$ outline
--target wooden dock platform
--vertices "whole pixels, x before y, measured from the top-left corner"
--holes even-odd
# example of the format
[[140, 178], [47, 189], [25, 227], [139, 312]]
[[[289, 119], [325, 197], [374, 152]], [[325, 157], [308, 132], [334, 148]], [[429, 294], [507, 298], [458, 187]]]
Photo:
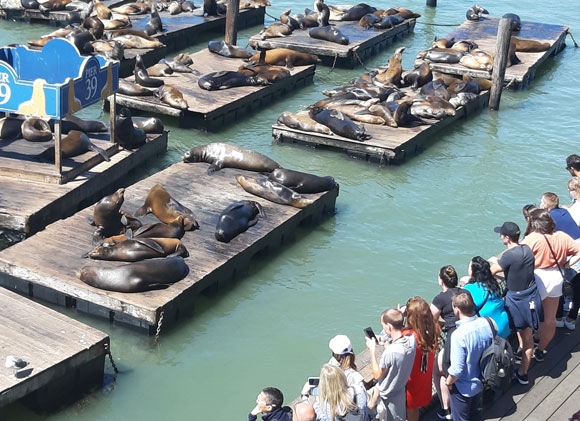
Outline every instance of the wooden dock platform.
[[[54, 409], [87, 391], [103, 385], [104, 361], [109, 345], [109, 338], [106, 334], [3, 288], [0, 288], [0, 363], [0, 418], [4, 419], [1, 408], [20, 399], [34, 409], [42, 411]], [[29, 365], [19, 370], [4, 367], [7, 356], [12, 356], [24, 359]]]
[[[67, 10], [51, 11], [45, 14], [38, 9], [4, 9], [0, 8], [0, 18], [33, 22], [46, 22], [64, 26], [70, 23], [71, 18], [75, 13]], [[128, 2], [131, 0], [102, 0], [101, 2], [110, 8], [116, 7]]]
[[[186, 111], [172, 107], [162, 102], [156, 96], [144, 96], [138, 97], [116, 94], [116, 103], [138, 112], [143, 111], [175, 117], [181, 127], [198, 128], [209, 130], [217, 130], [225, 127], [240, 118], [247, 113], [263, 107], [277, 98], [306, 85], [312, 82], [316, 67], [315, 65], [294, 67], [291, 71], [291, 76], [279, 82], [266, 86], [247, 86], [215, 91], [209, 91], [202, 89], [198, 86], [198, 81], [203, 75], [218, 71], [235, 71], [245, 63], [242, 59], [228, 58], [212, 53], [206, 49], [191, 55], [194, 63], [191, 67], [201, 73], [197, 75], [190, 73], [178, 73], [165, 77], [156, 77], [164, 80], [166, 84], [176, 87], [182, 92], [189, 107]], [[134, 82], [134, 77], [128, 77], [127, 81]]]
[[[129, 172], [147, 160], [167, 150], [167, 133], [160, 135], [149, 135], [149, 142], [134, 152], [124, 150], [119, 151], [117, 146], [103, 139], [99, 141], [92, 137], [95, 143], [109, 150], [112, 156], [110, 162], [103, 161], [97, 153], [89, 152], [74, 158], [63, 160], [63, 170], [76, 178], [64, 184], [57, 184], [60, 177], [55, 171], [54, 164], [35, 161], [31, 160], [29, 152], [35, 148], [46, 148], [43, 144], [18, 141], [0, 147], [0, 222], [0, 227], [23, 232], [29, 236], [45, 228], [48, 224], [71, 215], [96, 201], [105, 191], [109, 192], [123, 180]], [[88, 170], [83, 169], [85, 164], [96, 159], [102, 162]], [[28, 178], [37, 178], [33, 180], [20, 178], [25, 173]]]
[[[517, 52], [516, 55], [522, 62], [507, 68], [505, 74], [505, 82], [515, 86], [524, 87], [534, 79], [536, 70], [548, 57], [558, 54], [565, 46], [565, 39], [569, 28], [565, 26], [545, 24], [543, 23], [522, 21], [521, 31], [512, 33], [512, 36], [524, 39], [536, 40], [542, 42], [549, 42], [551, 46], [547, 51], [537, 53]], [[475, 22], [467, 20], [453, 31], [446, 35], [446, 39], [454, 38], [458, 40], [471, 40], [477, 43], [480, 49], [493, 55], [495, 52], [495, 48], [499, 18], [483, 18], [479, 21]], [[491, 73], [484, 70], [470, 69], [459, 64], [430, 63], [432, 70], [454, 75], [460, 75], [467, 74], [471, 76], [491, 79]], [[423, 60], [417, 60], [415, 64], [420, 64]]]
[[365, 29], [360, 26], [358, 21], [350, 22], [330, 21], [333, 25], [349, 38], [350, 42], [347, 46], [323, 40], [310, 38], [307, 30], [296, 29], [291, 35], [286, 37], [261, 40], [259, 35], [252, 36], [249, 41], [250, 45], [256, 48], [263, 49], [287, 48], [306, 53], [315, 54], [321, 59], [324, 65], [352, 68], [363, 64], [365, 60], [377, 54], [398, 40], [402, 39], [414, 31], [416, 19], [408, 19], [390, 29], [382, 30], [373, 28]]
[[[93, 206], [85, 209], [65, 220], [56, 222], [34, 236], [0, 252], [0, 285], [24, 294], [61, 305], [76, 307], [78, 310], [143, 329], [153, 334], [161, 320], [163, 329], [176, 322], [180, 316], [194, 308], [194, 296], [203, 290], [245, 273], [252, 257], [259, 252], [278, 247], [286, 238], [291, 237], [299, 224], [317, 220], [334, 211], [338, 188], [311, 197], [317, 198], [314, 203], [303, 209], [275, 204], [247, 193], [238, 184], [234, 176], [241, 174], [258, 174], [234, 169], [224, 169], [211, 175], [207, 174], [208, 163], [178, 163], [126, 189], [123, 209], [133, 213], [142, 205], [150, 188], [158, 182], [174, 197], [194, 212], [201, 229], [186, 233], [182, 240], [191, 255], [185, 260], [191, 270], [187, 277], [166, 289], [139, 293], [125, 293], [111, 292], [91, 287], [79, 280], [74, 272], [87, 264], [109, 266], [125, 264], [121, 262], [90, 261], [80, 256], [92, 249], [91, 240], [94, 227], [88, 224], [87, 217], [92, 216]], [[239, 200], [253, 200], [262, 204], [267, 218], [260, 218], [255, 226], [226, 244], [215, 241], [214, 232], [219, 215], [228, 205]], [[153, 215], [142, 218], [143, 223], [158, 222]], [[35, 250], [35, 259], [30, 259], [30, 250]]]
[[489, 90], [479, 94], [479, 98], [466, 105], [458, 108], [455, 116], [445, 118], [432, 125], [419, 125], [412, 127], [404, 127], [394, 128], [386, 126], [370, 124], [364, 124], [367, 132], [373, 137], [363, 142], [354, 140], [334, 134], [329, 135], [304, 131], [290, 128], [284, 125], [277, 123], [272, 126], [272, 134], [276, 141], [298, 143], [313, 147], [322, 147], [344, 151], [348, 155], [354, 158], [387, 165], [400, 163], [412, 156], [420, 153], [433, 138], [434, 134], [463, 118], [476, 114], [488, 105], [489, 97]]
[[[147, 67], [151, 66], [167, 55], [198, 43], [200, 35], [211, 32], [224, 34], [226, 16], [215, 16], [205, 17], [197, 16], [191, 13], [183, 13], [176, 15], [170, 15], [166, 10], [160, 13], [165, 32], [154, 36], [167, 47], [155, 49], [126, 49], [125, 54], [125, 59], [120, 62], [120, 77], [126, 77], [133, 74], [135, 58], [138, 54], [142, 55], [143, 61]], [[237, 22], [239, 30], [264, 23], [265, 7], [240, 10]], [[148, 14], [132, 16], [132, 25], [131, 29], [144, 30], [150, 18]]]

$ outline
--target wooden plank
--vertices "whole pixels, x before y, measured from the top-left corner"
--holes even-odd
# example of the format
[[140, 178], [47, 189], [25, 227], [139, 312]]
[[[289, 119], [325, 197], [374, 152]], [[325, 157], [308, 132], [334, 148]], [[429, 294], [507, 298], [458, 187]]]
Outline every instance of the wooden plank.
[[373, 28], [367, 29], [362, 28], [358, 22], [332, 21], [333, 25], [350, 39], [349, 45], [343, 45], [323, 40], [310, 38], [308, 30], [296, 29], [291, 35], [280, 38], [269, 38], [262, 41], [258, 35], [251, 36], [249, 42], [252, 47], [263, 49], [287, 48], [306, 53], [315, 54], [321, 58], [323, 64], [353, 67], [361, 64], [362, 60], [368, 58], [391, 45], [395, 41], [412, 33], [417, 19], [409, 19], [390, 29], [382, 30]]
[[[526, 86], [534, 77], [535, 69], [550, 56], [559, 53], [563, 47], [568, 27], [534, 22], [522, 21], [522, 27], [519, 33], [515, 32], [511, 35], [519, 38], [536, 40], [542, 42], [549, 42], [551, 46], [547, 51], [536, 53], [517, 52], [516, 54], [522, 62], [506, 69], [505, 80], [516, 85]], [[446, 35], [446, 39], [454, 38], [458, 40], [471, 40], [477, 43], [480, 49], [493, 54], [495, 47], [499, 18], [484, 18], [476, 22], [467, 20], [453, 31]], [[467, 74], [473, 77], [479, 77], [491, 79], [491, 72], [466, 68], [460, 64], [430, 63], [432, 70], [455, 75]], [[423, 60], [417, 60], [414, 64], [420, 64]]]
[[[291, 70], [291, 76], [279, 82], [266, 86], [247, 86], [215, 91], [209, 91], [202, 89], [198, 86], [198, 81], [203, 75], [217, 71], [235, 71], [246, 63], [241, 59], [222, 57], [206, 49], [191, 55], [194, 63], [192, 67], [199, 74], [187, 73], [178, 73], [165, 77], [160, 77], [167, 85], [176, 87], [181, 91], [189, 106], [187, 110], [176, 109], [162, 102], [156, 96], [138, 97], [133, 97], [120, 94], [115, 95], [117, 104], [128, 107], [135, 111], [145, 111], [179, 118], [180, 126], [214, 129], [223, 128], [231, 120], [227, 113], [233, 113], [239, 117], [250, 110], [253, 103], [258, 102], [263, 106], [272, 97], [294, 91], [296, 87], [302, 86], [312, 81], [316, 66], [314, 65], [297, 67]], [[129, 77], [126, 81], [133, 82], [135, 78]]]
[[555, 420], [562, 420], [573, 419], [572, 416], [578, 412], [580, 405], [580, 388], [576, 388], [572, 394], [568, 398], [551, 416], [550, 419]]
[[[159, 182], [175, 198], [195, 212], [201, 229], [186, 234], [182, 240], [191, 255], [186, 259], [191, 271], [185, 279], [164, 290], [127, 294], [106, 291], [90, 287], [77, 279], [75, 272], [88, 263], [112, 268], [125, 263], [100, 261], [90, 262], [81, 258], [81, 254], [91, 249], [91, 239], [94, 228], [86, 222], [92, 214], [93, 208], [84, 209], [68, 219], [56, 222], [31, 238], [0, 252], [0, 284], [12, 289], [53, 301], [61, 305], [67, 301], [78, 309], [149, 329], [156, 326], [161, 314], [165, 312], [164, 325], [170, 324], [178, 314], [191, 309], [193, 297], [206, 287], [225, 281], [237, 272], [244, 272], [253, 256], [265, 248], [278, 246], [283, 235], [291, 234], [301, 222], [311, 217], [317, 218], [334, 210], [338, 189], [311, 196], [317, 200], [305, 209], [298, 209], [273, 203], [246, 193], [237, 183], [235, 176], [248, 172], [232, 169], [224, 169], [212, 175], [206, 173], [208, 165], [204, 163], [192, 164], [178, 163], [126, 189], [123, 209], [132, 213], [141, 206], [150, 188]], [[232, 202], [245, 199], [258, 201], [264, 207], [267, 217], [227, 244], [217, 242], [214, 237], [215, 225], [222, 210]], [[149, 215], [142, 219], [143, 223], [156, 223], [156, 217]], [[29, 259], [25, 250], [36, 249], [35, 259]]]

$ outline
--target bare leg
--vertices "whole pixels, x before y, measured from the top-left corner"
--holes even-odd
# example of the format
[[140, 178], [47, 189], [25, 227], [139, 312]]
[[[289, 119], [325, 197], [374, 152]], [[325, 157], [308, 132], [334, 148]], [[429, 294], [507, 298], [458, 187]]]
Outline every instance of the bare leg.
[[557, 310], [559, 303], [559, 297], [546, 297], [542, 302], [542, 306], [544, 317], [544, 322], [540, 324], [540, 328], [538, 333], [540, 341], [538, 348], [543, 351], [549, 344], [553, 337], [555, 333], [555, 318]]
[[530, 364], [533, 353], [533, 344], [532, 328], [526, 328], [525, 330], [517, 332], [518, 339], [520, 343], [520, 347], [522, 348], [522, 359], [519, 371], [520, 374], [523, 375], [527, 374]]
[[419, 421], [419, 408], [407, 408], [407, 421]]
[[443, 409], [449, 409], [450, 405], [450, 399], [449, 390], [445, 383], [445, 378], [443, 374], [442, 366], [443, 360], [443, 350], [441, 350], [437, 357], [437, 364], [434, 365], [433, 376], [433, 380], [440, 402]]

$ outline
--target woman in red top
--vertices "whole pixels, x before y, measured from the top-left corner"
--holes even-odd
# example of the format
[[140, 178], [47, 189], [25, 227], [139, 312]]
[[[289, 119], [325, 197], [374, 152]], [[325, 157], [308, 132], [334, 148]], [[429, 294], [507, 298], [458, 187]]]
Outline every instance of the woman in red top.
[[413, 366], [412, 371], [407, 384], [407, 420], [412, 421], [419, 420], [419, 408], [428, 405], [432, 398], [432, 377], [434, 358], [438, 343], [440, 333], [439, 328], [432, 314], [429, 303], [420, 297], [412, 297], [408, 302], [405, 309], [406, 319], [406, 327], [402, 334], [407, 334], [412, 333], [416, 339], [417, 349]]

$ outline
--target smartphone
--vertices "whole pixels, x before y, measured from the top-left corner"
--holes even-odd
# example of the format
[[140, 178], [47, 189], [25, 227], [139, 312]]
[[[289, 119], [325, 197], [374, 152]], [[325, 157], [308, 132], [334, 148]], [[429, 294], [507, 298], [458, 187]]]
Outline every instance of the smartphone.
[[370, 339], [374, 339], [377, 344], [378, 344], [378, 340], [374, 332], [371, 327], [366, 327], [368, 328], [363, 329], [365, 336], [369, 338]]
[[319, 377], [308, 377], [308, 384], [313, 387], [317, 387], [319, 385], [320, 379]]

